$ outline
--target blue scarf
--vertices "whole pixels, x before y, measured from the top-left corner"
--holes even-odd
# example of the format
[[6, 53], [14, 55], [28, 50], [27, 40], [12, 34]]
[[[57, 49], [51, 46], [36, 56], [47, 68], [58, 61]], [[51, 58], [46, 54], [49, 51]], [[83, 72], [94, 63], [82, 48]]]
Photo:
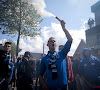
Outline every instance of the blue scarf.
[[56, 79], [57, 77], [57, 67], [56, 58], [60, 57], [59, 56], [56, 52], [53, 52], [53, 53], [49, 51], [48, 50], [48, 54], [47, 54], [50, 58], [48, 69], [52, 71], [52, 79]]

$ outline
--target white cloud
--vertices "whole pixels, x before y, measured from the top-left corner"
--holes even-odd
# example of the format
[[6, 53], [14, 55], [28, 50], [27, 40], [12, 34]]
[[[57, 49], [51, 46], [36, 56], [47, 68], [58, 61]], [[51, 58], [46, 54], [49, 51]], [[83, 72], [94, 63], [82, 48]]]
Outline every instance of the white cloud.
[[[52, 23], [51, 22], [51, 27], [46, 27], [46, 26], [41, 29], [41, 36], [38, 36], [33, 39], [29, 37], [27, 37], [27, 40], [25, 40], [21, 38], [20, 41], [19, 46], [22, 50], [19, 54], [19, 55], [23, 55], [25, 51], [29, 51], [35, 53], [42, 53], [43, 51], [43, 42], [45, 46], [44, 45], [45, 49], [44, 50], [45, 54], [47, 53], [48, 49], [47, 45], [46, 45], [49, 38], [50, 37], [55, 37], [55, 38], [57, 42], [57, 46], [65, 44], [65, 43], [67, 40], [65, 35], [62, 29], [60, 24]], [[69, 55], [73, 55], [78, 45], [82, 38], [83, 39], [85, 40], [85, 28], [84, 28], [80, 30], [68, 30], [71, 35], [73, 39], [73, 41], [71, 49], [69, 53], [67, 54]], [[0, 43], [2, 43], [6, 41], [6, 39], [2, 39], [1, 41], [0, 39]], [[56, 49], [58, 52], [58, 47]]]
[[41, 53], [42, 52], [41, 49], [42, 51], [42, 46], [43, 42], [42, 41], [42, 37], [41, 39], [38, 35], [38, 37], [36, 37], [33, 39], [29, 37], [27, 39], [28, 44], [26, 43], [24, 39], [20, 39], [20, 42], [19, 47], [23, 50], [18, 54], [24, 54], [25, 51], [28, 51], [36, 53]]
[[0, 44], [4, 44], [7, 40], [8, 39], [2, 39], [1, 41], [0, 39]]
[[[27, 40], [28, 42], [28, 44], [26, 43], [25, 42], [22, 38], [20, 41], [20, 48], [23, 50], [18, 54], [22, 54], [26, 51], [28, 51], [36, 53], [42, 53], [43, 51], [43, 42], [45, 45], [45, 50], [44, 50], [46, 54], [48, 50], [48, 47], [46, 45], [49, 38], [50, 37], [55, 37], [55, 38], [57, 42], [57, 46], [62, 45], [60, 44], [65, 44], [65, 43], [67, 40], [65, 35], [62, 29], [60, 24], [52, 23], [51, 22], [51, 27], [46, 27], [46, 26], [43, 28], [42, 28], [41, 32], [42, 30], [41, 37], [40, 36], [36, 37], [33, 39], [32, 40], [29, 36]], [[73, 54], [75, 51], [78, 45], [81, 40], [81, 39], [85, 39], [85, 29], [80, 29], [82, 30], [68, 30], [73, 38], [73, 41], [71, 49], [69, 53], [69, 55], [73, 55]], [[58, 46], [56, 50], [58, 51]]]
[[82, 39], [86, 40], [85, 37], [85, 29], [80, 29], [82, 30], [71, 30], [70, 33], [72, 35], [73, 39], [72, 47], [71, 48], [71, 52], [70, 50], [69, 55], [73, 55], [81, 40]]

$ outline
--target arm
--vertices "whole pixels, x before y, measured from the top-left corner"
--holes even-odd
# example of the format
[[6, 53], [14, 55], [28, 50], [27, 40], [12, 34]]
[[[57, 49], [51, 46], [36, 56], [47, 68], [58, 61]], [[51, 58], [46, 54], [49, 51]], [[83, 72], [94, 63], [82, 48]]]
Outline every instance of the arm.
[[69, 41], [72, 41], [73, 40], [71, 36], [65, 27], [65, 25], [66, 23], [62, 20], [57, 17], [54, 17], [59, 21], [60, 21], [62, 28], [65, 33], [66, 36]]
[[39, 73], [39, 78], [40, 82], [44, 89], [45, 90], [49, 90], [49, 89], [44, 80], [43, 77], [44, 74], [46, 69], [45, 62], [42, 60], [44, 60], [43, 57], [40, 64]]
[[86, 80], [84, 76], [81, 76], [81, 78], [88, 86], [92, 88], [92, 85], [87, 81], [89, 80]]
[[71, 41], [73, 40], [70, 34], [66, 28], [65, 27], [65, 23], [62, 19], [60, 22], [63, 30], [68, 40]]
[[72, 41], [73, 40], [70, 34], [66, 28], [65, 27], [65, 22], [63, 20], [59, 20], [61, 24], [63, 30], [68, 40], [64, 46], [65, 47], [61, 50], [61, 54], [62, 53], [65, 58], [68, 52], [69, 52], [71, 47]]

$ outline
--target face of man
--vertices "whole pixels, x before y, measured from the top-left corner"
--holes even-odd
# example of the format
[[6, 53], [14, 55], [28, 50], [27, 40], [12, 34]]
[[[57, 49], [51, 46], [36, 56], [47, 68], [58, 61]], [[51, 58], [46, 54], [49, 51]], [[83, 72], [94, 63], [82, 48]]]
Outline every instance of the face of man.
[[4, 50], [7, 51], [8, 54], [11, 50], [11, 44], [7, 44], [4, 46]]
[[23, 60], [28, 61], [29, 61], [30, 53], [26, 52], [24, 55], [24, 57], [25, 59]]
[[86, 50], [84, 55], [87, 57], [91, 56], [90, 55], [90, 51], [88, 50]]
[[50, 38], [52, 39], [49, 39], [47, 46], [48, 46], [50, 51], [55, 51], [56, 47], [56, 42], [54, 38]]
[[30, 54], [29, 53], [25, 53], [24, 57], [30, 57]]

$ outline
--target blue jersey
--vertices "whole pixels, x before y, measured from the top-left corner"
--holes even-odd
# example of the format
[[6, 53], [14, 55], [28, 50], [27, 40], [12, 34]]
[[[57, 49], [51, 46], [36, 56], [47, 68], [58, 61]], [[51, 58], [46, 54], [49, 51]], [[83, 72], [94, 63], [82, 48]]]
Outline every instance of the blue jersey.
[[[79, 74], [80, 74], [80, 76], [82, 76], [85, 77], [85, 79], [87, 79], [92, 85], [100, 86], [100, 60], [97, 58], [96, 57], [90, 55], [90, 57], [88, 59], [84, 57], [84, 59], [80, 61], [80, 64], [79, 64]], [[84, 54], [84, 53], [83, 53]], [[83, 56], [84, 56], [84, 55]]]
[[68, 84], [67, 78], [66, 65], [66, 60], [65, 59], [67, 54], [70, 50], [71, 45], [72, 41], [67, 41], [62, 50], [58, 52], [54, 51], [55, 52], [49, 52], [50, 55], [51, 53], [51, 55], [55, 53], [56, 53], [56, 57], [54, 58], [56, 58], [57, 70], [57, 78], [56, 79], [52, 79], [52, 72], [49, 68], [48, 69], [49, 65], [50, 58], [48, 54], [42, 58], [40, 65], [39, 75], [43, 76], [46, 70], [47, 78], [47, 82], [46, 83], [49, 88], [62, 88], [63, 86]]

